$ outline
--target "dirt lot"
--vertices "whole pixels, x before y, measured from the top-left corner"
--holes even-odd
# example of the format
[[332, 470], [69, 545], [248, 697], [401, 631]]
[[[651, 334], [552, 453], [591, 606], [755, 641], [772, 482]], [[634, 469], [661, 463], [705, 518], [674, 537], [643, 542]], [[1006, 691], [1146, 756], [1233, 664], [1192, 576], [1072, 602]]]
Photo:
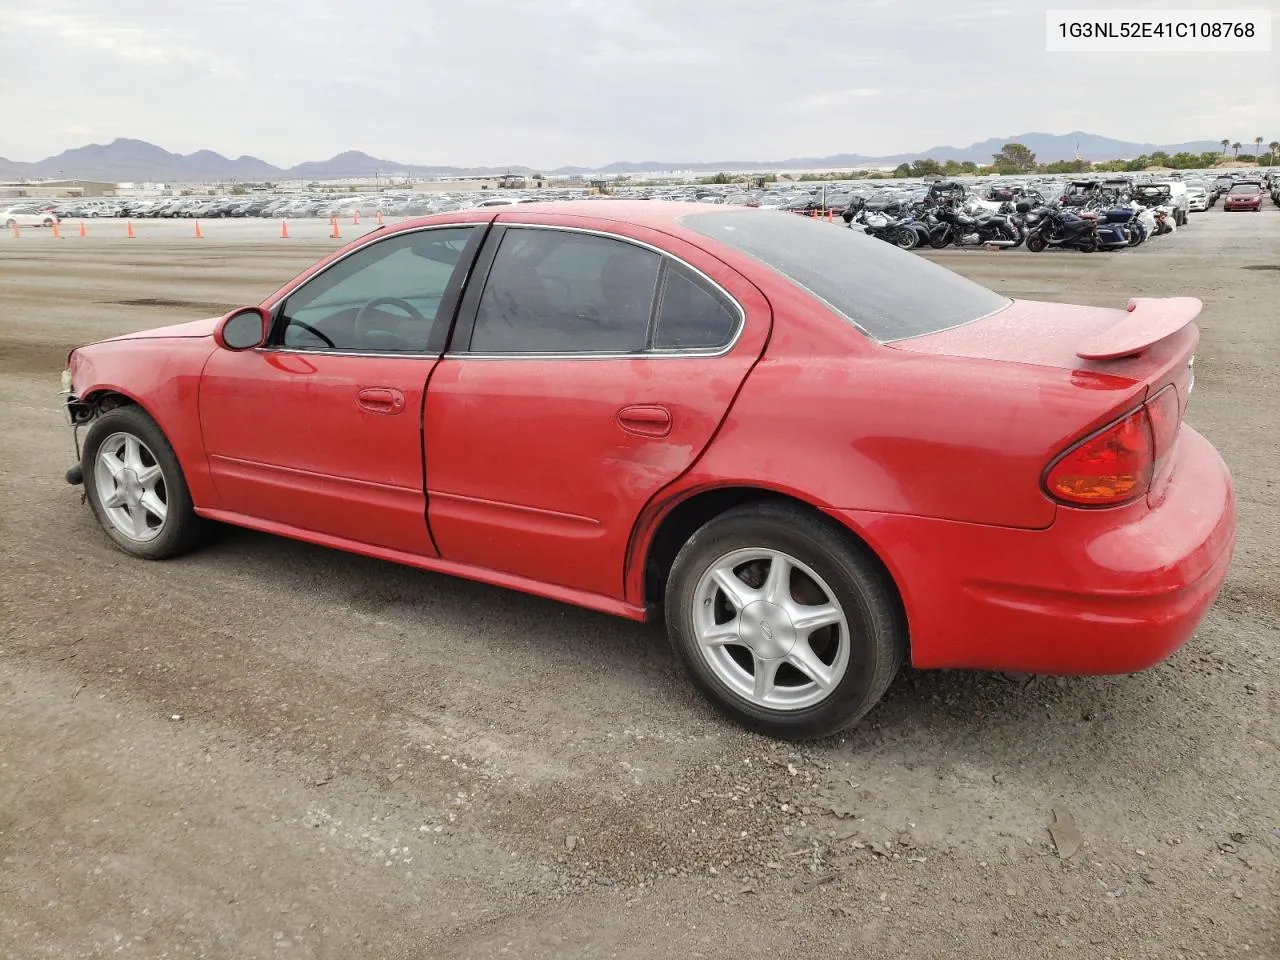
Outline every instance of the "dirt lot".
[[[1280, 433], [1280, 210], [1195, 215], [1188, 230], [1118, 255], [953, 252], [930, 255], [1011, 295], [1118, 305], [1131, 295], [1197, 294], [1206, 302], [1190, 421], [1222, 450], [1239, 484], [1238, 556], [1223, 596], [1196, 637], [1166, 664], [1136, 677], [1061, 680], [904, 671], [874, 716], [847, 737], [800, 748], [766, 741], [721, 722], [682, 679], [660, 632], [532, 598], [230, 529], [207, 550], [154, 566], [115, 553], [61, 475], [73, 458], [56, 391], [67, 347], [101, 336], [205, 315], [260, 298], [338, 241], [273, 238], [279, 226], [193, 241], [188, 224], [123, 241], [96, 223], [88, 240], [33, 231], [0, 240], [0, 957], [311, 958], [659, 957], [1066, 958], [1280, 957], [1280, 575], [1276, 438]], [[1047, 832], [1055, 806], [1072, 814], [1085, 846], [1064, 861]]]

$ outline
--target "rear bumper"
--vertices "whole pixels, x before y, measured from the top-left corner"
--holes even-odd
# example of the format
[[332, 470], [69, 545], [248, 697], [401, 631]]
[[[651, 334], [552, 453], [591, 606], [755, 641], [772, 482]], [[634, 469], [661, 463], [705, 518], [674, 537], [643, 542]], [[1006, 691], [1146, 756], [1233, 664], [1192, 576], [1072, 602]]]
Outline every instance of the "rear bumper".
[[911, 663], [920, 668], [969, 668], [1070, 675], [1129, 673], [1163, 661], [1189, 639], [1217, 597], [1227, 573], [1235, 543], [1235, 496], [1230, 474], [1214, 447], [1184, 424], [1175, 474], [1158, 506], [1140, 504], [1109, 510], [1060, 509], [1051, 528], [1033, 531], [843, 510], [834, 514], [865, 537], [889, 567], [902, 592], [911, 633]]

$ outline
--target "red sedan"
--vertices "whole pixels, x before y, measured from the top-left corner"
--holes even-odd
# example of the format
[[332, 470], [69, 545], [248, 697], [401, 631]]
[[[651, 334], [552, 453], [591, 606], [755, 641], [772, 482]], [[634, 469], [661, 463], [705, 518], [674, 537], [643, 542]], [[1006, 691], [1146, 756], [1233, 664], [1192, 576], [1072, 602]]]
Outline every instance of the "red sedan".
[[695, 682], [728, 716], [769, 735], [803, 739], [852, 725], [880, 699], [902, 664], [1072, 674], [1132, 672], [1160, 662], [1187, 640], [1216, 598], [1234, 549], [1235, 512], [1232, 479], [1214, 447], [1182, 421], [1193, 383], [1197, 299], [1139, 299], [1118, 310], [1008, 299], [936, 264], [857, 233], [776, 212], [675, 203], [587, 201], [456, 212], [378, 229], [331, 255], [261, 303], [223, 316], [118, 337], [73, 350], [64, 382], [71, 423], [88, 428], [79, 465], [70, 470], [112, 542], [138, 558], [166, 558], [196, 545], [208, 520], [229, 523], [539, 595], [637, 620], [663, 614], [673, 646]]
[[1250, 183], [1238, 183], [1232, 187], [1223, 200], [1223, 211], [1242, 210], [1261, 211], [1264, 194], [1260, 184]]

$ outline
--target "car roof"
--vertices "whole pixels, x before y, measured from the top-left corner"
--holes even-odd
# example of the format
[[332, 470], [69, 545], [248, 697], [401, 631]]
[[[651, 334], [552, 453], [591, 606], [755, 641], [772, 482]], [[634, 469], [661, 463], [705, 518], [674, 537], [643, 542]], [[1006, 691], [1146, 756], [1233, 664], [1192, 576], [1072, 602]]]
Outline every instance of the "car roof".
[[[708, 204], [692, 201], [666, 201], [615, 199], [593, 199], [589, 200], [545, 201], [515, 205], [498, 205], [409, 219], [396, 228], [401, 229], [441, 222], [446, 218], [456, 223], [460, 214], [474, 213], [489, 216], [496, 215], [500, 222], [511, 222], [522, 216], [537, 214], [559, 215], [599, 220], [609, 220], [668, 231], [679, 226], [680, 219], [691, 214], [708, 212]], [[740, 207], [743, 216], [779, 216], [783, 214], [746, 207]]]

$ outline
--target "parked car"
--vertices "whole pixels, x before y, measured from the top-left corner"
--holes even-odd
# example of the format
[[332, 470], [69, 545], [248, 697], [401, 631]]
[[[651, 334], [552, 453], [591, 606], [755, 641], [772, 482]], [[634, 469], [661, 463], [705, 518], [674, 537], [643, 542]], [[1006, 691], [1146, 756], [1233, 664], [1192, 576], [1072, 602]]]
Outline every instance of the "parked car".
[[1147, 182], [1151, 185], [1168, 188], [1169, 194], [1168, 205], [1172, 207], [1175, 226], [1187, 226], [1190, 209], [1190, 201], [1188, 189], [1184, 181], [1179, 178], [1171, 178]]
[[1237, 182], [1228, 192], [1223, 199], [1223, 211], [1247, 210], [1256, 212], [1261, 210], [1264, 194], [1260, 183], [1248, 181]]
[[1163, 660], [1189, 637], [1220, 591], [1234, 547], [1233, 481], [1214, 447], [1182, 420], [1192, 388], [1199, 300], [1137, 299], [1118, 309], [1013, 300], [889, 244], [809, 219], [733, 206], [605, 200], [466, 210], [372, 231], [325, 258], [254, 307], [96, 342], [71, 351], [63, 381], [70, 423], [87, 431], [67, 481], [79, 484], [109, 541], [136, 558], [163, 559], [197, 546], [208, 521], [224, 522], [528, 592], [636, 620], [663, 616], [673, 648], [697, 686], [729, 717], [769, 735], [793, 739], [827, 734], [856, 722], [879, 700], [901, 665], [1076, 674], [1135, 672]]
[[60, 221], [53, 209], [47, 209], [35, 204], [23, 204], [9, 207], [0, 211], [0, 221], [7, 230], [16, 227], [35, 226], [51, 227]]
[[1187, 187], [1188, 208], [1189, 212], [1204, 212], [1208, 211], [1210, 205], [1209, 194], [1206, 188], [1202, 185], [1198, 183], [1190, 183]]

